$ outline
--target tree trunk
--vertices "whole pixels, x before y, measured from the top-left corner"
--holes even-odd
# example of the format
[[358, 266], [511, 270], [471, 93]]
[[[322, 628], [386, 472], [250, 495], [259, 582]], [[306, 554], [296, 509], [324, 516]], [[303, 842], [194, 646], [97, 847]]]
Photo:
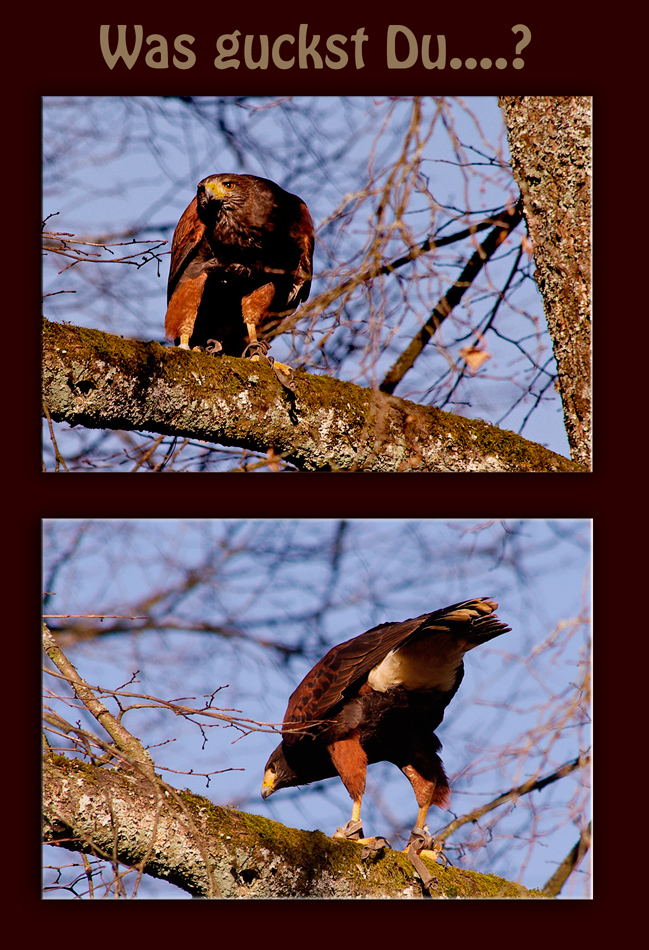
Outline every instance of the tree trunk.
[[583, 96], [559, 97], [506, 96], [499, 98], [506, 122], [513, 171], [524, 201], [524, 210], [536, 264], [536, 280], [542, 294], [558, 372], [558, 387], [562, 398], [565, 423], [573, 459], [589, 466], [591, 427], [591, 98]]

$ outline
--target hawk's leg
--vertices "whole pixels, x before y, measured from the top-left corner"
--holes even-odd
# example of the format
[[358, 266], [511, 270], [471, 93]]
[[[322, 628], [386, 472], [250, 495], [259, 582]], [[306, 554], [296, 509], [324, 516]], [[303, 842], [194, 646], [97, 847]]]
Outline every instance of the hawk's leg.
[[254, 350], [255, 346], [259, 344], [257, 333], [258, 326], [266, 315], [275, 294], [275, 285], [270, 282], [257, 288], [241, 300], [242, 313], [249, 339], [249, 348]]
[[[243, 354], [253, 360], [264, 358], [269, 359], [266, 355], [269, 347], [268, 343], [258, 340], [257, 328], [266, 315], [275, 294], [275, 285], [270, 282], [258, 288], [242, 299], [241, 305], [243, 318], [246, 326], [249, 342]], [[294, 389], [293, 376], [293, 370], [287, 365], [268, 359], [280, 381], [289, 388]]]
[[339, 837], [358, 841], [363, 838], [363, 834], [362, 823], [360, 819], [360, 812], [362, 800], [362, 792], [354, 802], [352, 814], [351, 818], [344, 826], [338, 827], [336, 831], [332, 837]]
[[444, 867], [448, 867], [448, 860], [442, 850], [441, 841], [438, 846], [434, 838], [428, 834], [428, 828], [415, 827], [411, 833], [406, 852], [407, 856], [420, 878], [424, 887], [428, 891], [437, 884], [437, 880], [421, 859], [421, 854], [432, 859], [436, 864], [438, 857], [442, 859]]
[[434, 838], [427, 833], [426, 826], [426, 819], [430, 806], [434, 804], [443, 807], [448, 804], [449, 792], [448, 783], [439, 757], [435, 756], [436, 761], [427, 764], [428, 773], [430, 777], [425, 777], [411, 764], [403, 766], [402, 770], [412, 785], [419, 806], [416, 824], [411, 833], [406, 849], [410, 858], [423, 852], [429, 857], [436, 861], [441, 856], [445, 863], [447, 858], [441, 852], [441, 847], [437, 846]]
[[405, 849], [412, 861], [413, 855], [423, 855], [437, 862], [440, 858], [445, 868], [448, 865], [449, 861], [446, 855], [443, 851], [443, 844], [428, 833], [428, 826], [423, 827], [417, 826], [412, 829], [406, 849]]
[[365, 838], [360, 817], [360, 812], [362, 797], [354, 802], [352, 817], [344, 826], [338, 828], [332, 837], [337, 838], [342, 838], [359, 843], [363, 845], [361, 856], [363, 860], [371, 856], [379, 856], [384, 849], [390, 847], [390, 844], [385, 837], [380, 836]]
[[353, 730], [346, 738], [335, 741], [328, 745], [328, 750], [334, 765], [353, 802], [352, 817], [344, 826], [338, 828], [333, 836], [356, 841], [365, 845], [369, 852], [373, 850], [379, 851], [388, 844], [384, 838], [365, 838], [360, 817], [361, 806], [365, 788], [367, 761], [367, 756], [360, 743], [358, 730]]
[[199, 307], [208, 273], [202, 273], [198, 277], [182, 281], [175, 289], [168, 305], [165, 321], [165, 334], [167, 339], [172, 342], [176, 339], [180, 339], [179, 348], [190, 350], [189, 340], [193, 332]]

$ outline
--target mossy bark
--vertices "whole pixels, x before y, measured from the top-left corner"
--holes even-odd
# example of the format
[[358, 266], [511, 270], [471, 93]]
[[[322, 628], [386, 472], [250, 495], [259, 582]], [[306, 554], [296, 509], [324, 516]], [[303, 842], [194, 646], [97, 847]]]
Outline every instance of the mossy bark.
[[167, 880], [197, 897], [228, 898], [418, 898], [427, 897], [540, 898], [541, 894], [494, 876], [435, 865], [424, 859], [435, 880], [428, 894], [405, 853], [388, 850], [362, 861], [360, 844], [330, 838], [319, 831], [303, 831], [286, 827], [274, 821], [219, 806], [196, 794], [177, 791], [133, 772], [107, 769], [58, 755], [47, 755], [44, 760], [44, 841], [71, 850], [98, 855], [117, 864], [138, 867], [144, 873]]
[[43, 321], [43, 411], [53, 420], [92, 428], [144, 430], [265, 452], [271, 449], [303, 471], [447, 472], [536, 472], [583, 471], [583, 467], [517, 435], [479, 420], [471, 420], [328, 377], [297, 373], [295, 393], [283, 387], [268, 365], [224, 356], [218, 357], [125, 339], [104, 332]]

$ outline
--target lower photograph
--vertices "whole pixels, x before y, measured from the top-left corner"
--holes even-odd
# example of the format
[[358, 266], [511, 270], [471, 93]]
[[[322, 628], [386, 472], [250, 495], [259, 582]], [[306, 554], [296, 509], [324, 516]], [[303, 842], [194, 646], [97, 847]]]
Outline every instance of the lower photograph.
[[571, 900], [591, 898], [591, 520], [483, 519], [43, 520], [43, 895], [45, 899], [510, 899]]

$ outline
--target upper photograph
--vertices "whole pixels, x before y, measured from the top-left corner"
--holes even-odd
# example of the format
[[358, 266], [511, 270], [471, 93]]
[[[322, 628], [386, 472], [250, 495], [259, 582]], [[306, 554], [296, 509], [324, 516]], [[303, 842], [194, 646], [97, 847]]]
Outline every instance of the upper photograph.
[[177, 472], [591, 472], [591, 168], [592, 98], [585, 96], [394, 97], [384, 96], [46, 97], [42, 102], [43, 472], [134, 473]]

